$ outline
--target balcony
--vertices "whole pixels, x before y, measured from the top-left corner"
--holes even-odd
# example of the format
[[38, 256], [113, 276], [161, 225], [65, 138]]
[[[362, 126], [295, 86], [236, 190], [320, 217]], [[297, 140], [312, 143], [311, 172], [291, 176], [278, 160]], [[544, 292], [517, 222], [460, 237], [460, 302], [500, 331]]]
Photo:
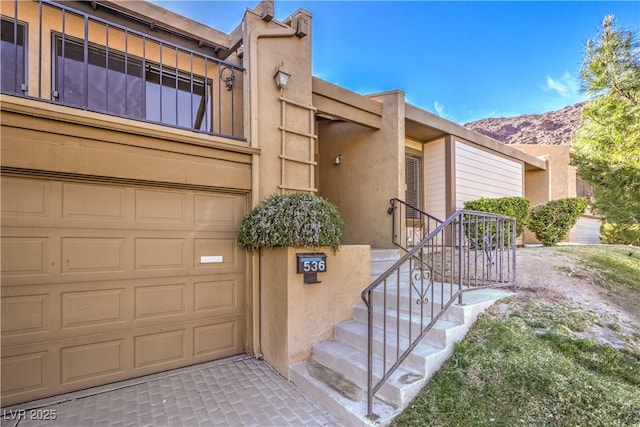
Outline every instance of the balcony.
[[[131, 26], [126, 26], [47, 0], [27, 2], [17, 0], [12, 2], [3, 2], [1, 27], [2, 93], [29, 98], [89, 111], [243, 141], [243, 68], [237, 64], [205, 54], [206, 48], [199, 47], [196, 41], [174, 34], [167, 35], [153, 29], [153, 24], [146, 32], [139, 19], [124, 17], [124, 23], [131, 19]], [[124, 16], [114, 15], [120, 23]], [[166, 39], [178, 40], [174, 44]]]

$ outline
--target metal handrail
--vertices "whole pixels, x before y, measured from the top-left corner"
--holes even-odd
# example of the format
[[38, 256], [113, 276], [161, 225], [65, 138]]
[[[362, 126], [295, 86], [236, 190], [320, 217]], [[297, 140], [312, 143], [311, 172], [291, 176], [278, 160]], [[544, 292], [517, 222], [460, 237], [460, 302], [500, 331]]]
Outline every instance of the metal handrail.
[[387, 211], [389, 214], [393, 215], [392, 220], [392, 243], [396, 246], [406, 251], [416, 243], [420, 241], [429, 234], [429, 233], [444, 221], [428, 213], [397, 198], [390, 199], [390, 206]]
[[[509, 286], [515, 283], [515, 219], [490, 213], [464, 210], [459, 210], [442, 222], [388, 269], [372, 282], [361, 294], [368, 311], [367, 416], [373, 420], [373, 397], [455, 301], [462, 305], [464, 291], [491, 286]], [[374, 360], [377, 356], [381, 366], [374, 372]], [[398, 199], [392, 199], [392, 205], [402, 205]], [[376, 331], [379, 337], [377, 342], [374, 337]]]

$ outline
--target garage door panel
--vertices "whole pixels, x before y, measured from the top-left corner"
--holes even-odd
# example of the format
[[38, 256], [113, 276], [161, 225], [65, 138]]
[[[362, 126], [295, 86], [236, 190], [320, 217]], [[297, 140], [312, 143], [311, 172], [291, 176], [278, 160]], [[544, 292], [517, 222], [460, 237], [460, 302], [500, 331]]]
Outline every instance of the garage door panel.
[[1, 299], [1, 329], [3, 338], [19, 334], [32, 334], [35, 332], [48, 333], [48, 326], [50, 306], [50, 299], [48, 294], [37, 294], [35, 295], [13, 296], [3, 296]]
[[182, 238], [137, 238], [135, 241], [135, 270], [141, 270], [187, 268], [186, 239]]
[[186, 300], [187, 302], [187, 287], [186, 283], [181, 283], [177, 284], [170, 284], [151, 286], [136, 287], [135, 292], [135, 319], [147, 319], [151, 318], [156, 319], [169, 316], [182, 315], [187, 313]]
[[243, 342], [245, 330], [243, 315], [221, 317], [217, 319], [206, 318], [195, 321], [179, 322], [166, 326], [155, 326], [101, 334], [97, 336], [85, 336], [3, 348], [2, 359], [2, 402], [3, 406], [125, 379], [237, 354], [244, 350]]
[[214, 195], [196, 194], [194, 198], [194, 221], [199, 224], [207, 224], [220, 231], [227, 230], [237, 230], [239, 227], [245, 212], [243, 201], [237, 197], [229, 195]]
[[196, 281], [194, 284], [193, 301], [194, 312], [206, 315], [222, 315], [237, 312], [241, 310], [244, 303], [244, 292], [245, 286], [241, 276], [232, 278]]
[[104, 283], [49, 284], [33, 286], [22, 286], [2, 287], [2, 349], [17, 346], [67, 339], [87, 335], [95, 337], [100, 334], [127, 330], [133, 326], [132, 306], [133, 302], [133, 289], [125, 287], [120, 282]]
[[3, 350], [1, 365], [2, 374], [1, 379], [1, 394], [3, 407], [7, 404], [7, 398], [19, 398], [24, 395], [37, 395], [39, 390], [41, 395], [49, 386], [49, 377], [48, 368], [50, 364], [48, 350], [42, 351], [34, 351], [21, 354], [11, 355], [10, 350], [7, 355]]
[[121, 375], [125, 373], [125, 360], [126, 356], [124, 343], [124, 339], [118, 339], [107, 341], [69, 347], [61, 348], [60, 353], [60, 381], [61, 385], [65, 385], [89, 379], [93, 381], [100, 381], [101, 377], [105, 382], [115, 375]]
[[49, 240], [48, 236], [3, 236], [1, 240], [1, 273], [4, 279], [8, 276], [39, 275], [46, 274], [50, 263]]
[[163, 365], [185, 361], [187, 356], [186, 351], [187, 344], [186, 339], [186, 334], [184, 329], [179, 330], [163, 331], [135, 337], [134, 342], [134, 369], [143, 368], [154, 365]]
[[62, 218], [67, 219], [81, 219], [90, 221], [95, 220], [116, 220], [123, 221], [127, 218], [126, 199], [126, 187], [121, 187], [92, 184], [62, 183]]
[[209, 356], [214, 358], [221, 354], [225, 354], [225, 352], [236, 352], [241, 338], [238, 333], [239, 326], [237, 319], [226, 322], [195, 327], [194, 329], [193, 352], [194, 356]]
[[236, 243], [237, 229], [246, 209], [246, 196], [223, 193], [25, 178], [2, 177], [2, 210], [2, 405], [12, 404], [237, 354], [244, 351], [246, 298], [246, 253]]
[[205, 319], [244, 313], [246, 281], [243, 273], [195, 276], [189, 279], [170, 277], [120, 281], [70, 283], [2, 287], [2, 323], [3, 347], [70, 338], [79, 336], [114, 332], [147, 327], [155, 325], [168, 325], [178, 322]]
[[123, 323], [125, 320], [125, 288], [120, 289], [86, 290], [71, 292], [63, 292], [61, 295], [61, 330], [83, 326], [102, 326], [106, 324], [112, 324]]
[[136, 189], [135, 194], [135, 220], [141, 222], [176, 222], [180, 223], [191, 222], [188, 206], [188, 196], [182, 192], [140, 189]]
[[125, 271], [125, 239], [118, 237], [111, 238], [97, 237], [62, 237], [61, 241], [62, 273], [92, 272], [93, 273]]
[[50, 181], [9, 177], [4, 177], [0, 180], [1, 188], [1, 210], [4, 217], [18, 216], [37, 217], [43, 218], [49, 215], [49, 196], [51, 185]]

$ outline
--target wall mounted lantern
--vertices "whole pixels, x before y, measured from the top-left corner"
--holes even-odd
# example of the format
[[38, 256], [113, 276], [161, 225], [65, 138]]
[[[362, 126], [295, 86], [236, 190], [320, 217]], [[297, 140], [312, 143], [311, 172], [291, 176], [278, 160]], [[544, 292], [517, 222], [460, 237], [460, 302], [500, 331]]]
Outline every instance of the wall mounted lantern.
[[342, 163], [342, 155], [340, 154], [334, 158], [334, 162], [333, 162], [336, 167]]
[[[225, 85], [227, 91], [231, 91], [233, 89], [235, 80], [236, 80], [236, 76], [234, 71], [232, 68], [228, 67], [223, 67], [220, 72], [220, 78], [224, 81]], [[229, 71], [226, 74], [225, 71]]]
[[279, 68], [275, 74], [274, 77], [276, 84], [279, 89], [283, 89], [287, 86], [288, 80], [291, 75], [283, 70], [282, 68]]

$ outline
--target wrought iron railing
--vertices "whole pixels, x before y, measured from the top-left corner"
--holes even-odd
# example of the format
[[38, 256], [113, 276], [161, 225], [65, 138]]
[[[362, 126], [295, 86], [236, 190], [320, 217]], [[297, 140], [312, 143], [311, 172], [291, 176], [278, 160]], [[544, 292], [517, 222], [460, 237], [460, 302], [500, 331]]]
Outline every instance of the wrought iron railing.
[[[493, 286], [511, 286], [515, 284], [516, 264], [516, 228], [515, 219], [483, 212], [460, 210], [438, 225], [362, 292], [362, 297], [368, 309], [368, 376], [367, 381], [368, 417], [373, 418], [373, 397], [453, 303], [462, 304], [464, 291]], [[404, 206], [407, 204], [395, 202], [395, 206]]]
[[392, 228], [393, 244], [406, 251], [418, 243], [433, 230], [443, 222], [438, 218], [408, 204], [404, 201], [394, 197], [390, 202], [388, 213], [393, 215], [392, 224]]
[[[24, 1], [15, 0], [2, 6], [2, 93], [48, 102], [100, 113], [240, 140], [244, 140], [242, 90], [244, 69], [239, 65], [216, 58], [214, 49], [185, 38], [178, 44], [82, 11], [65, 4], [48, 0]], [[128, 15], [133, 27], [140, 27], [141, 19]], [[166, 38], [177, 40], [182, 37], [170, 32]], [[160, 28], [149, 22], [150, 27], [160, 34]]]

